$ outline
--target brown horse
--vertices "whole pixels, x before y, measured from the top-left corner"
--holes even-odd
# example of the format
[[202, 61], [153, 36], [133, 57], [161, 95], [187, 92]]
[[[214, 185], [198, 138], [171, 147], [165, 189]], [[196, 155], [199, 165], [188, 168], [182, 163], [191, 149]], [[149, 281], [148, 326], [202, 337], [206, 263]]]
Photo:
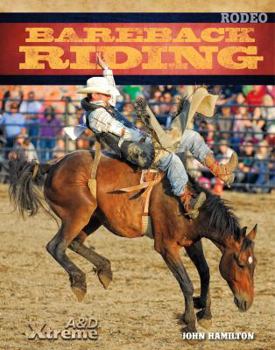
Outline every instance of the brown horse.
[[[44, 185], [44, 196], [51, 209], [62, 221], [61, 227], [47, 246], [47, 250], [68, 273], [72, 288], [80, 301], [86, 293], [85, 274], [66, 256], [66, 249], [69, 248], [87, 259], [96, 266], [98, 278], [106, 289], [112, 278], [110, 261], [84, 245], [85, 238], [103, 225], [116, 235], [131, 238], [141, 237], [141, 218], [143, 211], [143, 197], [125, 193], [118, 193], [117, 189], [139, 184], [140, 171], [113, 157], [103, 155], [97, 171], [97, 203], [91, 194], [87, 185], [94, 156], [90, 151], [76, 151], [66, 156], [54, 165], [39, 166], [38, 172], [35, 164], [26, 162], [19, 158], [10, 161], [11, 177], [10, 194], [21, 214], [27, 211], [29, 215], [34, 215], [42, 203], [36, 190], [37, 186]], [[247, 311], [252, 304], [254, 295], [253, 275], [256, 263], [253, 249], [256, 232], [256, 225], [248, 235], [245, 228], [240, 228], [238, 220], [222, 199], [207, 192], [207, 200], [201, 208], [198, 219], [190, 220], [182, 213], [178, 200], [170, 193], [168, 182], [164, 179], [152, 189], [149, 212], [151, 217], [155, 250], [160, 253], [168, 267], [178, 281], [185, 299], [185, 309], [182, 320], [187, 324], [185, 331], [196, 331], [194, 307], [200, 309], [197, 320], [206, 322], [211, 319], [209, 285], [209, 269], [204, 256], [201, 240], [204, 237], [211, 240], [222, 252], [219, 268], [222, 276], [227, 282], [234, 295], [234, 301], [240, 311]], [[194, 288], [180, 257], [180, 251], [183, 246], [197, 268], [201, 282], [201, 295], [193, 299]], [[193, 188], [201, 191], [194, 182]]]

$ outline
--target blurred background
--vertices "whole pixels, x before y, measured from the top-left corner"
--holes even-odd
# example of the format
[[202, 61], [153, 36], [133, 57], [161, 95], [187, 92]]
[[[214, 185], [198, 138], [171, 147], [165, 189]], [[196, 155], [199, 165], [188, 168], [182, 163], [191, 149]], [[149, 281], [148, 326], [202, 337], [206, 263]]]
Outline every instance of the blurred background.
[[[209, 92], [219, 95], [214, 118], [204, 118], [197, 116], [194, 121], [193, 128], [201, 134], [220, 162], [226, 162], [234, 150], [239, 154], [239, 166], [236, 172], [235, 184], [229, 190], [258, 193], [269, 193], [275, 190], [275, 86], [255, 85], [213, 85], [207, 87]], [[68, 139], [63, 130], [63, 126], [71, 126], [83, 123], [83, 111], [80, 106], [80, 100], [83, 96], [77, 94], [78, 86], [40, 86], [1, 85], [0, 90], [0, 182], [9, 182], [7, 169], [9, 152], [16, 149], [23, 153], [28, 160], [37, 159], [43, 163], [63, 156], [67, 153], [80, 149], [92, 149], [95, 142], [93, 134], [88, 130], [79, 138], [75, 141]], [[137, 120], [133, 104], [136, 98], [141, 95], [145, 97], [164, 129], [169, 133], [173, 132], [171, 128], [172, 115], [176, 110], [176, 99], [178, 95], [188, 95], [193, 88], [185, 85], [124, 85], [118, 87], [121, 93], [116, 106], [119, 111], [139, 128], [144, 126]], [[188, 160], [188, 167], [192, 176], [204, 186], [219, 195], [225, 190], [222, 182], [217, 179], [197, 161], [189, 155]]]

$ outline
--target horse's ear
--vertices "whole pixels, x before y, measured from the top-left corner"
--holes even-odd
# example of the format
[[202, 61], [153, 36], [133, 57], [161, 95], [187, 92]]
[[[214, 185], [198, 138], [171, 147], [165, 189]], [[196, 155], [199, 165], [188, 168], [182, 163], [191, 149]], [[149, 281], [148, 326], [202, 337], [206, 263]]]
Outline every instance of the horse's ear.
[[241, 234], [244, 238], [245, 237], [247, 229], [247, 226], [246, 226], [242, 228], [241, 230]]
[[257, 230], [257, 223], [254, 227], [249, 233], [246, 237], [252, 241], [254, 241], [256, 236]]

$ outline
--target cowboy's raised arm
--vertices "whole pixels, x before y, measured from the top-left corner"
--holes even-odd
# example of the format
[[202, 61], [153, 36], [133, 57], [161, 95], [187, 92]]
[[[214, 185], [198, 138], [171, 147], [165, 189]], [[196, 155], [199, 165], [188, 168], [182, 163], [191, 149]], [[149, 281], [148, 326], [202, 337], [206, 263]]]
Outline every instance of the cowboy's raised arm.
[[111, 86], [115, 87], [115, 81], [114, 79], [112, 70], [110, 69], [109, 68], [103, 57], [104, 56], [100, 53], [97, 53], [96, 58], [97, 58], [97, 62], [103, 70], [103, 75], [108, 81]]
[[107, 63], [105, 62], [101, 53], [97, 53], [96, 58], [97, 58], [97, 62], [103, 70], [103, 76], [107, 79], [109, 83], [114, 89], [109, 102], [112, 106], [115, 106], [116, 102], [116, 98], [121, 95], [116, 87], [116, 86], [112, 70], [108, 67]]

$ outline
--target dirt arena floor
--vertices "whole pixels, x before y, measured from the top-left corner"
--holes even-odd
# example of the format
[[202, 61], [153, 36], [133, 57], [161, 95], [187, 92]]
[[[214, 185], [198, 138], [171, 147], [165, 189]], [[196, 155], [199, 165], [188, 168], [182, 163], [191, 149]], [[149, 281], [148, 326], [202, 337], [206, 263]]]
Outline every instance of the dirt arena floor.
[[[275, 195], [251, 195], [226, 193], [225, 197], [232, 201], [242, 224], [252, 228], [256, 222], [259, 226], [256, 247], [256, 254], [258, 261], [255, 277], [255, 299], [252, 307], [247, 313], [239, 313], [233, 302], [233, 297], [225, 281], [221, 278], [218, 268], [220, 253], [212, 243], [204, 240], [204, 247], [211, 271], [211, 287], [213, 322], [211, 328], [206, 330], [198, 326], [200, 332], [255, 332], [255, 340], [247, 341], [215, 341], [205, 340], [193, 346], [181, 339], [181, 325], [177, 324], [176, 315], [182, 312], [184, 305], [183, 299], [177, 283], [158, 254], [153, 251], [152, 241], [148, 238], [129, 240], [117, 237], [102, 228], [86, 241], [103, 255], [111, 259], [114, 278], [108, 290], [104, 290], [93, 272], [93, 266], [72, 252], [68, 253], [87, 275], [88, 292], [83, 302], [78, 304], [70, 289], [67, 275], [46, 251], [45, 246], [56, 231], [56, 225], [50, 218], [43, 214], [24, 221], [12, 213], [7, 194], [7, 187], [3, 185], [0, 188], [0, 277], [0, 349], [19, 350], [68, 350], [73, 349], [134, 350], [222, 349], [247, 350], [275, 349], [274, 330], [274, 302], [275, 204]], [[65, 324], [72, 318], [77, 321], [81, 317], [90, 317], [99, 321], [98, 340], [29, 340], [30, 329], [29, 324], [36, 330], [45, 324], [53, 329], [64, 329]], [[198, 275], [188, 258], [183, 254], [183, 259], [194, 283], [196, 292], [198, 292]]]

